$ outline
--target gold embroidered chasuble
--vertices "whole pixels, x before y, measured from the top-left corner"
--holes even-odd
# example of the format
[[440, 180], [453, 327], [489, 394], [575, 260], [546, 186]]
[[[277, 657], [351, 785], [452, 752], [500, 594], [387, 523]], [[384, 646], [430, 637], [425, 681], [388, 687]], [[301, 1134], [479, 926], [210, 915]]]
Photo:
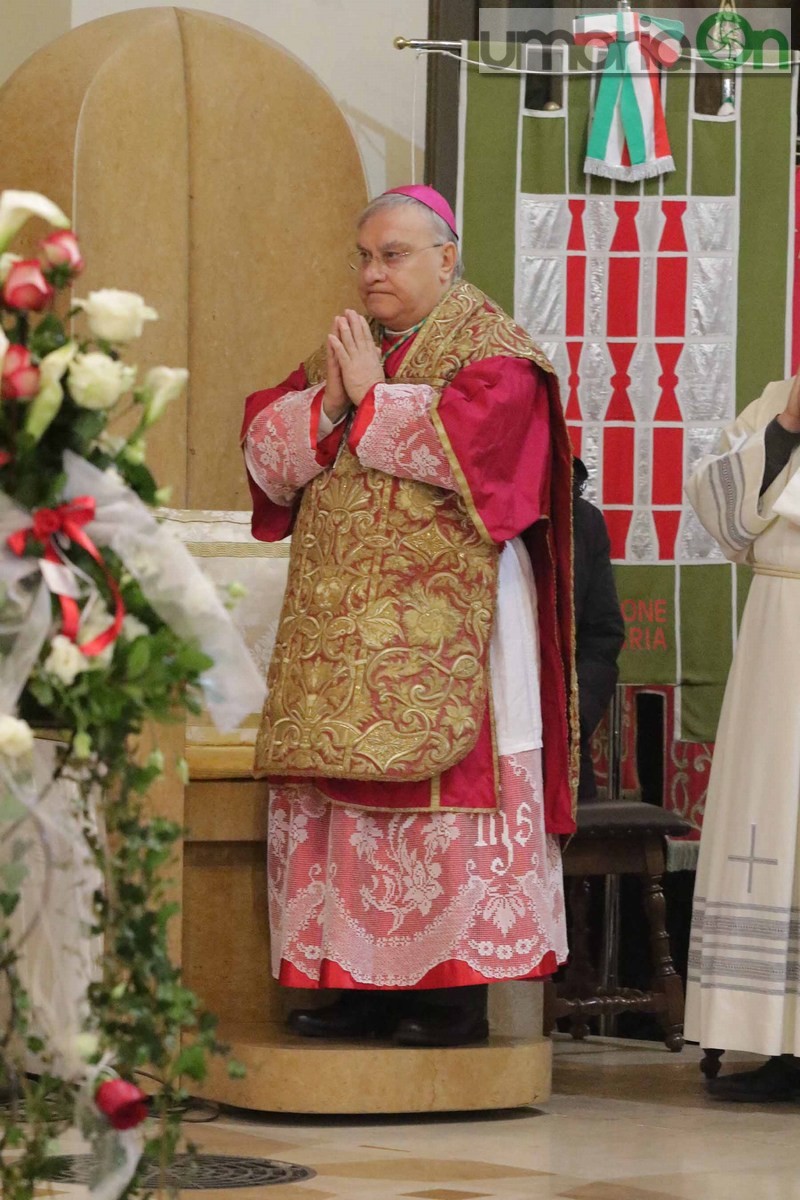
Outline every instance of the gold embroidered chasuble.
[[[491, 540], [470, 498], [469, 488], [435, 410], [440, 392], [467, 364], [498, 355], [527, 359], [552, 372], [549, 362], [519, 327], [472, 285], [456, 283], [425, 322], [391, 383], [428, 384], [438, 392], [430, 413], [460, 488], [460, 494], [363, 466], [344, 441], [333, 468], [320, 473], [305, 487], [293, 533], [289, 579], [268, 679], [269, 692], [256, 745], [256, 773], [263, 775], [405, 782], [433, 779], [466, 756], [477, 741], [487, 707], [488, 653], [496, 598], [499, 547]], [[324, 347], [305, 366], [310, 385], [325, 379]]]

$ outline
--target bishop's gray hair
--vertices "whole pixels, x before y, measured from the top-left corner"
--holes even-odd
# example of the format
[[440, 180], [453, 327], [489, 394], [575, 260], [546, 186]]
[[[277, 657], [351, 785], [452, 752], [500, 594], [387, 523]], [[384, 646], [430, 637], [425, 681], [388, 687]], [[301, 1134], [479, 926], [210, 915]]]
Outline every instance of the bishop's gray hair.
[[365, 222], [381, 210], [402, 205], [413, 205], [424, 212], [428, 219], [432, 235], [436, 242], [456, 244], [457, 256], [452, 275], [453, 282], [463, 277], [463, 266], [459, 243], [447, 222], [426, 205], [412, 197], [400, 193], [382, 194], [370, 202], [361, 214], [357, 223], [357, 229], [361, 229]]

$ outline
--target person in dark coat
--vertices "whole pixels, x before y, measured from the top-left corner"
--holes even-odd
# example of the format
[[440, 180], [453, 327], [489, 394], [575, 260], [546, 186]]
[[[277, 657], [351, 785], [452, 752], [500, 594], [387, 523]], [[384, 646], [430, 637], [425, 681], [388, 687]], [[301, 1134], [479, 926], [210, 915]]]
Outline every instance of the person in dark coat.
[[602, 511], [582, 496], [588, 477], [587, 468], [578, 457], [573, 462], [574, 585], [575, 593], [575, 619], [580, 720], [581, 753], [578, 801], [583, 802], [597, 800], [597, 789], [591, 757], [590, 741], [611, 700], [618, 677], [617, 659], [624, 640], [624, 626], [611, 565], [609, 537]]

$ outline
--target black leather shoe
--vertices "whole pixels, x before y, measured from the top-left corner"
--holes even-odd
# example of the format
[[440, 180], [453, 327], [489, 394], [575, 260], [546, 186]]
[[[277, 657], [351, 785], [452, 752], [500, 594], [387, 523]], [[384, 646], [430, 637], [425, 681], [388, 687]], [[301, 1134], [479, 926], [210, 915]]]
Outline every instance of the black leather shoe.
[[791, 1055], [771, 1058], [761, 1066], [755, 1069], [720, 1076], [707, 1082], [707, 1088], [710, 1095], [716, 1099], [748, 1103], [766, 1103], [792, 1101], [800, 1101], [800, 1069]]
[[488, 1022], [484, 1014], [443, 1006], [431, 1006], [415, 1016], [403, 1019], [398, 1023], [392, 1039], [397, 1045], [416, 1047], [453, 1047], [484, 1043], [489, 1037]]
[[389, 997], [371, 992], [349, 991], [331, 1004], [321, 1008], [292, 1010], [287, 1019], [287, 1028], [298, 1036], [336, 1039], [389, 1038], [397, 1020], [396, 1010]]

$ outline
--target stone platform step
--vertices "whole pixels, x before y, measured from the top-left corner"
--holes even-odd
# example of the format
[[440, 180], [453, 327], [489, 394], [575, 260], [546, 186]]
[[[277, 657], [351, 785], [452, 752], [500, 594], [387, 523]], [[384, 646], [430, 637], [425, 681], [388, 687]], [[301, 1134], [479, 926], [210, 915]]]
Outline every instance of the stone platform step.
[[307, 1114], [374, 1114], [489, 1110], [538, 1105], [548, 1101], [551, 1090], [551, 1042], [543, 1038], [523, 1039], [494, 1036], [483, 1046], [427, 1049], [397, 1047], [387, 1043], [304, 1039], [287, 1034], [279, 1025], [264, 1025], [260, 1027], [220, 1028], [219, 1039], [230, 1047], [230, 1055], [245, 1065], [246, 1079], [229, 1079], [223, 1058], [212, 1058], [208, 1077], [202, 1085], [193, 1085], [194, 1094], [228, 1105], [262, 1111]]

